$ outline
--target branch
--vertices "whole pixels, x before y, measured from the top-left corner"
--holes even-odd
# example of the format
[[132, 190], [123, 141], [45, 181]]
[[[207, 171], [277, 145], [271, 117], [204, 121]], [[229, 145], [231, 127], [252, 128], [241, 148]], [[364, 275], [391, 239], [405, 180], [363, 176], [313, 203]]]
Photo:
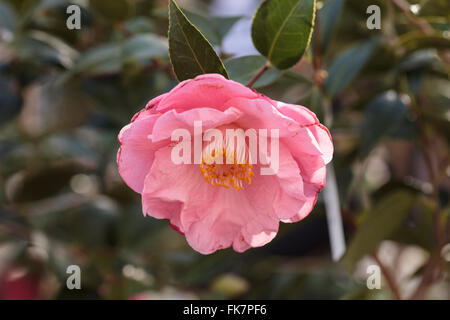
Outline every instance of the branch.
[[[333, 164], [331, 163], [327, 165], [326, 174], [326, 180], [327, 182], [324, 189], [324, 200], [325, 204], [332, 257], [333, 261], [338, 261], [345, 252], [346, 248], [340, 201], [339, 202], [338, 188]], [[325, 96], [325, 89], [323, 85], [327, 75], [326, 71], [322, 69], [322, 51], [320, 33], [318, 14], [316, 14], [313, 37], [314, 50], [313, 55], [314, 83]], [[331, 129], [332, 121], [329, 110], [332, 105], [327, 104], [325, 113], [326, 115], [324, 121], [326, 126]]]
[[425, 34], [429, 34], [433, 32], [432, 28], [426, 20], [417, 17], [411, 13], [410, 8], [410, 4], [405, 0], [391, 0], [394, 5], [400, 10], [401, 10], [410, 23], [412, 24]]
[[0, 219], [0, 228], [3, 224], [4, 229], [9, 232], [13, 233], [27, 241], [30, 241], [31, 235], [31, 230], [26, 227], [17, 223], [11, 221]]
[[[432, 141], [427, 133], [423, 120], [421, 110], [419, 107], [420, 101], [420, 95], [418, 95], [412, 99], [409, 105], [412, 114], [415, 115], [417, 125], [419, 133], [419, 146], [421, 147], [425, 163], [428, 173], [429, 181], [432, 186], [432, 193], [430, 196], [435, 203], [435, 207], [432, 214], [433, 224], [433, 236], [436, 244], [438, 255], [446, 242], [446, 232], [444, 227], [441, 222], [442, 211], [441, 211], [439, 195], [439, 166], [435, 169], [433, 162], [433, 154], [431, 149]], [[442, 275], [442, 261], [439, 256], [435, 257], [431, 256], [426, 267], [419, 285], [411, 296], [411, 299], [423, 299], [427, 289]]]
[[413, 294], [411, 295], [410, 300], [423, 300], [424, 297], [427, 289], [431, 283], [432, 281], [432, 276], [431, 278], [433, 268], [433, 264], [430, 262], [426, 267], [421, 281]]
[[322, 69], [322, 50], [320, 34], [320, 31], [318, 15], [317, 13], [314, 25], [315, 25], [314, 29], [313, 40], [314, 45], [313, 60], [314, 78], [314, 82], [321, 91], [324, 92], [324, 88], [323, 84], [327, 76], [327, 72]]
[[380, 268], [380, 269], [384, 276], [393, 295], [396, 300], [400, 300], [402, 299], [398, 285], [390, 271], [381, 261], [376, 253], [373, 253], [372, 256]]
[[250, 88], [254, 85], [254, 84], [270, 67], [271, 66], [269, 62], [267, 62], [250, 80], [247, 84], [246, 86]]
[[415, 115], [419, 133], [419, 146], [421, 147], [428, 173], [430, 183], [432, 187], [431, 199], [435, 202], [436, 207], [433, 211], [433, 223], [435, 240], [438, 251], [445, 245], [446, 237], [445, 230], [441, 225], [441, 221], [440, 221], [442, 214], [440, 206], [439, 191], [439, 168], [435, 168], [433, 161], [433, 156], [431, 148], [433, 144], [432, 141], [427, 133], [420, 109], [418, 104], [420, 103], [420, 96], [417, 95], [416, 99], [412, 99], [411, 103], [409, 104], [411, 112]]

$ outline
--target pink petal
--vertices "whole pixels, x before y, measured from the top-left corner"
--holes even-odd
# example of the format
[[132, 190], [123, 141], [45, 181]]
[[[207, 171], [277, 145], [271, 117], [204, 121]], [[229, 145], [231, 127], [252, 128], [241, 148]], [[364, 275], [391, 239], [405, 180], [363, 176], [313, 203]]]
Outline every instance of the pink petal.
[[142, 119], [156, 113], [155, 108], [159, 103], [168, 93], [167, 93], [160, 95], [151, 100], [147, 103], [146, 107], [138, 112], [132, 117], [131, 122]]
[[166, 146], [155, 152], [155, 159], [149, 173], [145, 178], [144, 189], [142, 193], [142, 207], [144, 215], [148, 215], [160, 219], [169, 219], [171, 223], [177, 227], [181, 232], [185, 232], [180, 220], [180, 213], [184, 205], [188, 200], [188, 194], [191, 192], [199, 192], [199, 199], [206, 190], [209, 184], [205, 183], [202, 176], [198, 165], [189, 165], [185, 164], [181, 165], [175, 165], [171, 160], [171, 152], [172, 148]]
[[275, 101], [277, 107], [280, 111], [282, 113], [298, 122], [299, 124], [308, 128], [312, 133], [319, 145], [323, 155], [324, 162], [329, 163], [332, 158], [334, 149], [331, 136], [327, 128], [321, 124], [319, 122], [316, 116], [313, 112], [308, 109], [304, 107], [299, 105], [285, 104], [286, 103]]
[[286, 223], [290, 223], [297, 222], [301, 220], [307, 216], [310, 213], [314, 206], [317, 200], [318, 194], [321, 190], [324, 187], [319, 185], [313, 184], [305, 183], [303, 184], [304, 194], [307, 200], [304, 202], [301, 208], [296, 215], [293, 216], [287, 219], [282, 219], [281, 221]]
[[305, 196], [303, 192], [303, 182], [301, 174], [300, 176], [300, 171], [296, 162], [292, 157], [288, 149], [282, 144], [280, 144], [279, 155], [280, 160], [278, 173], [276, 175], [277, 181], [279, 185], [279, 190], [273, 204], [277, 217], [281, 219], [286, 219], [294, 216], [298, 214], [307, 198]]
[[184, 233], [189, 244], [196, 250], [204, 254], [211, 253], [219, 249], [232, 246], [239, 251], [243, 251], [251, 247], [261, 246], [272, 240], [278, 229], [279, 220], [275, 215], [275, 211], [272, 205], [279, 188], [275, 177], [270, 176], [268, 181], [261, 179], [255, 179], [253, 183], [244, 190], [238, 191], [221, 187], [213, 187], [204, 180], [198, 165], [174, 165], [170, 159], [171, 147], [164, 147], [156, 152], [152, 168], [146, 178], [143, 194], [143, 207], [144, 213], [160, 219], [167, 219]]
[[194, 79], [185, 80], [179, 84], [166, 95], [159, 103], [155, 110], [160, 112], [173, 109], [179, 111], [188, 110], [194, 108], [212, 108], [221, 109], [225, 102], [234, 97], [244, 97], [248, 99], [256, 98], [257, 94], [250, 89], [234, 81], [225, 79], [222, 75], [215, 74], [200, 75]]
[[161, 101], [162, 100], [169, 95], [168, 91], [167, 93], [162, 94], [154, 98], [148, 102], [145, 108], [147, 110], [151, 110], [149, 109], [156, 108], [158, 106]]
[[[215, 187], [209, 186], [208, 192], [204, 195], [205, 199], [201, 203], [192, 201], [186, 203], [181, 215], [181, 220], [184, 227], [187, 241], [194, 249], [204, 254], [210, 254], [217, 250], [232, 246], [241, 252], [251, 247], [259, 247], [265, 245], [273, 239], [278, 231], [279, 220], [276, 216], [271, 202], [278, 187], [275, 183], [267, 184], [255, 178], [253, 183], [244, 190], [238, 191], [221, 187]], [[197, 196], [193, 193], [192, 197]]]
[[326, 166], [324, 161], [322, 157], [314, 156], [309, 155], [300, 153], [293, 149], [292, 154], [298, 165], [300, 169], [302, 177], [304, 182], [307, 182], [312, 184], [316, 184], [324, 186], [326, 177]]
[[197, 108], [186, 111], [180, 113], [175, 110], [170, 110], [159, 117], [154, 125], [153, 133], [151, 138], [154, 142], [169, 138], [174, 130], [182, 128], [188, 129], [192, 134], [195, 121], [202, 121], [202, 130], [203, 132], [210, 128], [214, 128], [226, 124], [232, 123], [241, 117], [242, 112], [234, 108], [229, 108], [222, 112], [218, 110], [210, 108]]
[[243, 128], [266, 129], [269, 135], [271, 129], [279, 129], [280, 140], [284, 142], [291, 150], [291, 146], [295, 147], [299, 152], [314, 155], [322, 156], [322, 151], [316, 139], [310, 130], [289, 117], [283, 114], [274, 106], [264, 99], [255, 99], [251, 100], [240, 98], [235, 98], [228, 101], [224, 106], [237, 108], [244, 113], [236, 123]]
[[[217, 74], [208, 74], [184, 81], [168, 93], [159, 96], [150, 101], [147, 106], [133, 117], [132, 122], [121, 130], [118, 138], [121, 145], [117, 158], [120, 174], [128, 185], [137, 192], [142, 193], [142, 205], [144, 213], [160, 219], [167, 219], [173, 228], [186, 236], [188, 243], [196, 250], [204, 254], [232, 246], [238, 253], [253, 247], [259, 247], [271, 241], [277, 233], [279, 221], [296, 222], [307, 216], [313, 208], [318, 194], [325, 184], [326, 164], [332, 159], [333, 147], [330, 133], [318, 120], [314, 113], [304, 107], [275, 101]], [[267, 129], [270, 137], [270, 129], [278, 129], [280, 136], [279, 170], [276, 175], [262, 176], [259, 172], [260, 164], [253, 167], [255, 173], [252, 184], [239, 191], [218, 186], [214, 187], [204, 180], [198, 165], [175, 165], [171, 160], [172, 146], [169, 139], [175, 129], [185, 128], [192, 133], [194, 121], [202, 121], [202, 131], [227, 125], [246, 129]]]
[[321, 157], [304, 153], [303, 150], [298, 149], [295, 144], [292, 146], [291, 151], [300, 168], [304, 181], [312, 184], [316, 184], [322, 187], [325, 185], [326, 169], [325, 165], [331, 161], [333, 155], [334, 149], [331, 136], [327, 128], [321, 124], [319, 122], [315, 114], [311, 111], [303, 106], [288, 104], [281, 102], [275, 101], [278, 109], [284, 114], [288, 116], [307, 128], [314, 137], [322, 153]]
[[134, 121], [123, 128], [120, 132], [118, 136], [120, 147], [117, 156], [117, 162], [119, 169], [119, 173], [128, 186], [136, 192], [141, 193], [143, 189], [144, 179], [151, 167], [154, 157], [154, 152], [163, 145], [169, 143], [164, 141], [157, 143], [152, 143], [152, 141], [148, 139], [148, 135], [152, 132], [154, 124], [158, 117], [158, 115], [150, 115]]

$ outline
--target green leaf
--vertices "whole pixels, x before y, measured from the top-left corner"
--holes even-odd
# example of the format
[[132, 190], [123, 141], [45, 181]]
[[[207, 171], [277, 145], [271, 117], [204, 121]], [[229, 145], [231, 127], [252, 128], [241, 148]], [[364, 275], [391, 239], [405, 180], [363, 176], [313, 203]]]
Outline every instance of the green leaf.
[[109, 19], [116, 22], [120, 22], [126, 20], [132, 16], [134, 11], [134, 7], [126, 0], [113, 0], [115, 1], [107, 0], [90, 0], [90, 6], [92, 7], [104, 16]]
[[205, 38], [197, 28], [191, 23], [173, 0], [170, 0], [169, 7], [169, 54], [175, 75], [179, 81], [190, 79], [202, 74], [211, 73], [218, 73], [228, 78], [227, 72], [221, 60], [210, 43]]
[[192, 24], [197, 27], [200, 31], [205, 37], [210, 42], [215, 45], [221, 46], [223, 39], [231, 28], [241, 17], [238, 16], [234, 17], [210, 17], [203, 14], [188, 10], [184, 9], [183, 8], [183, 12]]
[[254, 45], [261, 54], [267, 57], [270, 62], [280, 69], [286, 69], [292, 67], [300, 60], [310, 41], [313, 28], [315, 13], [315, 0], [264, 0], [256, 12], [253, 20], [252, 29], [252, 37]]
[[379, 43], [379, 39], [375, 40], [370, 40], [353, 46], [342, 52], [334, 61], [328, 69], [328, 77], [325, 83], [326, 92], [329, 97], [333, 97], [347, 86], [364, 66], [371, 56]]
[[220, 40], [214, 24], [212, 20], [208, 17], [201, 14], [183, 9], [183, 12], [189, 20], [195, 27], [199, 29], [199, 30], [209, 42], [215, 45], [219, 44]]
[[397, 66], [398, 70], [406, 75], [407, 81], [407, 87], [410, 93], [414, 95], [420, 90], [423, 84], [424, 80], [427, 75], [428, 71], [434, 66], [432, 65], [437, 65], [439, 61], [439, 57], [434, 49], [425, 49], [416, 51], [402, 59]]
[[75, 81], [71, 82], [64, 82], [62, 77], [49, 77], [48, 80], [43, 81], [29, 85], [24, 93], [23, 110], [23, 114], [32, 114], [34, 117], [23, 117], [20, 123], [22, 131], [30, 136], [38, 137], [53, 133], [60, 130], [68, 130], [81, 125], [96, 107], [94, 102], [80, 87]]
[[148, 33], [139, 34], [131, 38], [125, 43], [123, 48], [122, 55], [123, 62], [128, 62], [133, 61], [143, 63], [156, 56], [166, 56], [168, 48], [167, 39], [158, 36], [154, 34]]
[[417, 50], [424, 49], [432, 48], [439, 49], [450, 49], [450, 38], [443, 33], [437, 32], [430, 34], [425, 34], [421, 32], [417, 31], [412, 31], [398, 38], [397, 44], [396, 44], [398, 48], [402, 48], [405, 52], [407, 54]]
[[424, 79], [426, 75], [426, 71], [424, 70], [415, 70], [406, 73], [407, 81], [407, 85], [408, 89], [411, 94], [415, 94], [419, 91], [422, 86]]
[[214, 17], [213, 19], [215, 23], [217, 32], [220, 40], [221, 43], [223, 39], [227, 34], [236, 22], [240, 20], [243, 17], [239, 16], [232, 16], [228, 17]]
[[205, 37], [206, 39], [214, 45], [221, 45], [224, 38], [231, 28], [241, 17], [209, 17], [205, 15], [183, 9], [183, 12], [187, 17], [192, 24], [196, 26]]
[[327, 0], [318, 12], [319, 27], [321, 43], [321, 51], [325, 52], [332, 35], [335, 28], [343, 7], [344, 0]]
[[406, 113], [402, 118], [396, 127], [390, 132], [389, 131], [388, 137], [392, 139], [407, 140], [413, 140], [418, 138], [419, 131], [416, 123], [411, 119], [412, 117]]
[[436, 204], [431, 199], [424, 197], [420, 197], [418, 200], [417, 207], [415, 208], [415, 212], [408, 220], [408, 222], [405, 227], [392, 234], [389, 238], [390, 240], [404, 244], [420, 246], [426, 250], [433, 251], [434, 242], [433, 237], [433, 214]]
[[439, 59], [435, 51], [431, 49], [422, 50], [416, 51], [409, 55], [404, 58], [398, 65], [398, 69], [403, 72], [407, 72], [419, 70], [423, 70], [429, 68], [432, 64], [437, 62]]
[[429, 22], [430, 24], [435, 30], [444, 31], [450, 30], [450, 21], [444, 17], [435, 16], [431, 16], [429, 17], [425, 17], [425, 20]]
[[13, 9], [8, 3], [0, 2], [0, 29], [4, 28], [10, 31], [14, 31], [16, 27], [16, 17], [15, 13]]
[[372, 253], [377, 247], [380, 242], [389, 238], [401, 225], [406, 218], [411, 208], [414, 203], [415, 197], [412, 193], [405, 191], [397, 191], [388, 195], [382, 199], [378, 203], [367, 215], [367, 216], [359, 226], [343, 258], [343, 262], [346, 267], [351, 270], [354, 266], [364, 255]]
[[122, 67], [122, 63], [127, 63], [134, 62], [140, 64], [146, 64], [152, 58], [158, 56], [163, 57], [167, 55], [167, 40], [154, 34], [148, 33], [142, 33], [134, 36], [127, 40], [123, 45], [116, 43], [110, 43], [93, 48], [84, 53], [76, 60], [74, 65], [70, 72], [72, 74], [82, 73], [85, 75], [94, 76], [108, 74], [114, 74], [120, 72]]
[[360, 153], [361, 157], [367, 156], [374, 146], [385, 136], [394, 132], [406, 117], [407, 107], [403, 98], [397, 93], [393, 91], [389, 91], [378, 96], [373, 100], [371, 101], [366, 109], [361, 127], [361, 146]]
[[231, 28], [241, 17], [210, 17], [194, 12], [183, 9], [184, 13], [192, 24], [196, 26], [200, 31], [212, 44], [221, 46], [223, 39]]
[[146, 33], [150, 33], [155, 32], [155, 27], [154, 22], [150, 19], [146, 17], [136, 17], [124, 23], [124, 28], [127, 32], [131, 34]]
[[[46, 234], [52, 238], [58, 240], [62, 243], [66, 242], [82, 244], [90, 248], [97, 247], [105, 247], [109, 245], [114, 245], [116, 241], [117, 222], [119, 217], [117, 210], [113, 207], [103, 207], [95, 202], [91, 202], [83, 205], [47, 213], [42, 219], [34, 219], [33, 223], [36, 228], [40, 229]], [[92, 228], [85, 228], [88, 224]]]
[[21, 92], [18, 88], [19, 86], [17, 81], [12, 77], [6, 75], [0, 74], [0, 102], [1, 100], [0, 109], [0, 125], [10, 120], [20, 112], [22, 105], [22, 97]]
[[111, 43], [102, 45], [89, 50], [78, 58], [70, 72], [71, 73], [78, 73], [82, 72], [86, 75], [97, 75], [115, 73], [119, 72], [121, 68], [121, 46], [115, 43]]
[[[230, 78], [245, 85], [249, 82], [252, 77], [265, 65], [267, 61], [264, 57], [257, 55], [252, 55], [250, 56], [246, 56], [235, 58], [230, 59], [224, 62], [227, 70], [229, 71]], [[275, 68], [270, 68], [256, 81], [253, 87], [260, 87], [265, 86], [275, 81], [282, 75], [281, 71]]]
[[24, 170], [9, 179], [7, 183], [8, 189], [8, 197], [10, 201], [21, 203], [35, 201], [54, 196], [69, 184], [71, 177], [76, 174], [83, 171], [84, 169], [80, 164], [73, 162], [66, 162], [68, 163], [46, 165], [45, 167], [42, 167]]

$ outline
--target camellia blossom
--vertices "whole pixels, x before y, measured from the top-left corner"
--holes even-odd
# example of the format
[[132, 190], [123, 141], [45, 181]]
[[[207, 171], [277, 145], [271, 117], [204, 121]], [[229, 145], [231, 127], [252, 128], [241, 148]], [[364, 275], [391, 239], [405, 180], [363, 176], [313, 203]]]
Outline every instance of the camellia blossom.
[[[118, 138], [120, 144], [117, 159], [120, 174], [129, 187], [141, 194], [143, 213], [159, 219], [168, 219], [172, 227], [185, 236], [191, 247], [204, 255], [232, 246], [235, 251], [242, 252], [252, 247], [260, 247], [271, 241], [277, 233], [280, 221], [290, 223], [299, 221], [310, 213], [317, 199], [318, 194], [325, 185], [326, 164], [332, 160], [333, 148], [332, 140], [327, 128], [320, 124], [315, 114], [303, 106], [288, 104], [273, 100], [236, 82], [229, 80], [217, 74], [206, 74], [182, 82], [169, 92], [154, 98], [120, 132]], [[205, 130], [214, 128], [223, 131], [229, 128], [279, 130], [279, 168], [275, 174], [263, 176], [258, 168], [262, 164], [238, 163], [208, 164], [203, 161], [199, 164], [175, 164], [171, 159], [172, 150], [178, 144], [171, 139], [172, 131], [182, 128], [194, 133], [194, 121], [201, 121]]]

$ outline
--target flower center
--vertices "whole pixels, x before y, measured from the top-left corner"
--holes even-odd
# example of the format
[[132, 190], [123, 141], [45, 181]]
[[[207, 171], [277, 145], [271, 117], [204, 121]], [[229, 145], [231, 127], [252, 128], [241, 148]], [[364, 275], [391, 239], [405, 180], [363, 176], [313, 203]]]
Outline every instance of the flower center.
[[[238, 191], [251, 184], [254, 173], [252, 170], [253, 165], [248, 163], [238, 163], [235, 151], [229, 151], [225, 148], [220, 149], [214, 149], [209, 153], [203, 153], [202, 162], [199, 166], [205, 181], [214, 186], [221, 186], [229, 189], [231, 187]], [[222, 158], [221, 163], [217, 163], [217, 158]], [[216, 159], [215, 163], [211, 163], [211, 159]]]

